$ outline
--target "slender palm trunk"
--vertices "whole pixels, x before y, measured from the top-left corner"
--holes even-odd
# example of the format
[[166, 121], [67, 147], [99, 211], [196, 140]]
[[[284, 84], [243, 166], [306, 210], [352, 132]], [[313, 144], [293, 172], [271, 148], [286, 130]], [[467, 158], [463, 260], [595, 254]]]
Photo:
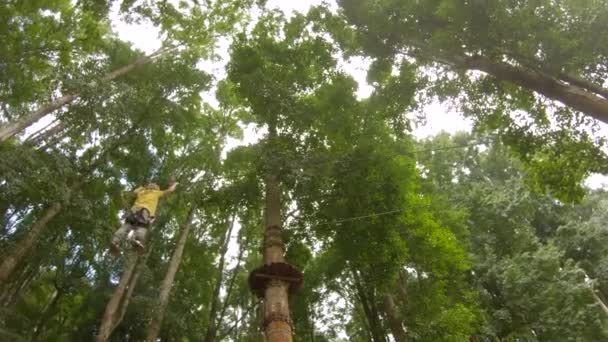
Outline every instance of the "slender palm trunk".
[[[79, 93], [70, 94], [64, 95], [53, 101], [45, 104], [39, 108], [20, 117], [16, 120], [8, 123], [0, 127], [0, 143], [4, 142], [15, 135], [19, 133], [43, 117], [62, 107], [71, 103], [79, 97]], [[132, 63], [117, 69], [105, 75], [100, 81], [105, 82], [112, 80], [127, 73], [136, 67], [150, 62], [153, 58], [170, 51], [170, 49], [162, 48], [151, 54], [138, 59]], [[92, 82], [89, 86], [94, 86], [96, 82]]]
[[176, 273], [180, 265], [185, 245], [193, 224], [192, 221], [196, 210], [193, 206], [190, 210], [187, 220], [179, 236], [176, 246], [169, 263], [167, 271], [160, 288], [158, 310], [155, 316], [148, 326], [146, 341], [151, 342], [155, 342], [160, 331], [160, 330], [172, 288], [175, 278]]
[[227, 231], [222, 242], [222, 247], [220, 253], [220, 258], [218, 268], [218, 276], [215, 285], [209, 315], [209, 322], [204, 341], [207, 342], [213, 342], [217, 336], [217, 312], [219, 305], [219, 296], [223, 279], [224, 266], [225, 262], [225, 258], [230, 238], [234, 225], [235, 216], [233, 214], [232, 217], [227, 224]]

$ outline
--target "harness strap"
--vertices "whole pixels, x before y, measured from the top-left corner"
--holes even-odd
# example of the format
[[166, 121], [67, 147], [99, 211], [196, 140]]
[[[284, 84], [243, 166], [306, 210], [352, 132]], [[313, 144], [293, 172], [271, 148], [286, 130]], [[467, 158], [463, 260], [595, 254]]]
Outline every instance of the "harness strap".
[[149, 211], [145, 208], [141, 208], [135, 211], [132, 211], [127, 215], [126, 220], [127, 223], [140, 227], [145, 227], [145, 228], [149, 227], [152, 221], [152, 217], [149, 215]]

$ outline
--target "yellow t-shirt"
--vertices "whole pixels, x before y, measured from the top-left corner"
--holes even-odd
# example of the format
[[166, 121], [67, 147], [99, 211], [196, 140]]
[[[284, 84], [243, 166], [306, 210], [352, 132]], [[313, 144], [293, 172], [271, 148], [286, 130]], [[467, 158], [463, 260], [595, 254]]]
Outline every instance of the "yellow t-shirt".
[[155, 216], [155, 212], [160, 198], [163, 196], [164, 192], [159, 190], [141, 189], [140, 191], [138, 188], [137, 197], [135, 201], [134, 207], [144, 208], [148, 210], [151, 216]]

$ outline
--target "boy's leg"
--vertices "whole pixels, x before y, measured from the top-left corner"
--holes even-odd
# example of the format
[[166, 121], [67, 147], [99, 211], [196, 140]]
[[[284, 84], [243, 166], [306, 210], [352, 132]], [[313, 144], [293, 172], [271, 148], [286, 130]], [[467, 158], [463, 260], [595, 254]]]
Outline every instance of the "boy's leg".
[[115, 255], [120, 254], [120, 242], [126, 237], [129, 232], [133, 228], [130, 224], [125, 222], [114, 234], [112, 238], [111, 245], [111, 252]]
[[145, 250], [145, 246], [147, 231], [147, 229], [143, 227], [134, 227], [133, 238], [131, 241], [132, 245], [141, 253]]
[[138, 217], [142, 225], [137, 225], [133, 226], [134, 231], [133, 232], [133, 236], [131, 242], [134, 247], [141, 253], [145, 250], [145, 245], [146, 241], [147, 229], [143, 226], [150, 225], [150, 219], [149, 210], [143, 208], [137, 212]]

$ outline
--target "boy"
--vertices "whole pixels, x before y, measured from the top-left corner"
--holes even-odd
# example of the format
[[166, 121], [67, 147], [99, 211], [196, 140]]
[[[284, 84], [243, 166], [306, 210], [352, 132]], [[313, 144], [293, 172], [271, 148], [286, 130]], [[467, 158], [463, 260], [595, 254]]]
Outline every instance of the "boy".
[[110, 252], [115, 256], [120, 255], [120, 243], [133, 229], [133, 238], [129, 239], [130, 243], [141, 253], [145, 248], [144, 245], [147, 232], [146, 228], [150, 225], [154, 218], [159, 200], [163, 196], [173, 192], [178, 184], [174, 182], [165, 190], [161, 190], [157, 184], [153, 183], [149, 183], [144, 187], [140, 187], [134, 190], [137, 197], [134, 204], [125, 220], [125, 222], [114, 234], [111, 244]]

